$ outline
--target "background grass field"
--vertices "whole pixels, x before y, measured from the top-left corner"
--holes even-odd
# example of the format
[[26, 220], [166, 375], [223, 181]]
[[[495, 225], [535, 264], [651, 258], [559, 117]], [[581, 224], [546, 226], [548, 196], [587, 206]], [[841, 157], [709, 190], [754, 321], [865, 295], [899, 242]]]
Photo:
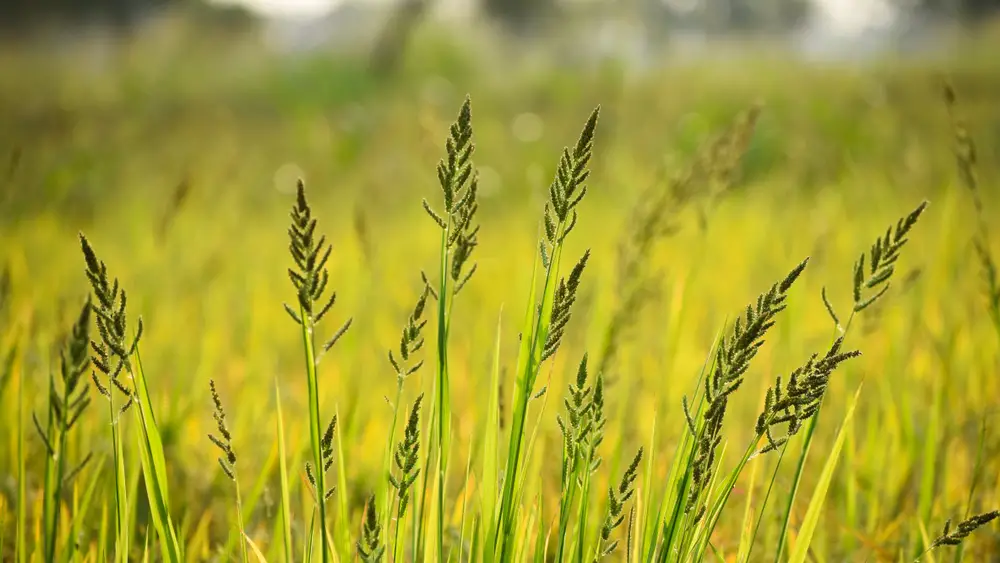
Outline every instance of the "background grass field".
[[[1000, 165], [1000, 71], [978, 47], [938, 61], [810, 64], [764, 55], [671, 67], [638, 75], [613, 62], [589, 68], [525, 67], [487, 59], [428, 34], [419, 36], [399, 74], [374, 78], [353, 58], [258, 59], [191, 40], [169, 48], [139, 45], [111, 70], [93, 71], [80, 58], [48, 56], [10, 47], [0, 57], [0, 264], [6, 285], [0, 312], [0, 349], [9, 360], [0, 380], [0, 560], [14, 560], [18, 498], [24, 499], [28, 557], [39, 544], [44, 446], [32, 427], [30, 412], [43, 413], [49, 372], [57, 369], [58, 347], [89, 291], [76, 233], [83, 230], [129, 293], [130, 319], [144, 318], [143, 364], [164, 445], [175, 521], [189, 561], [237, 557], [232, 493], [206, 434], [214, 429], [208, 379], [219, 385], [239, 462], [246, 532], [271, 560], [281, 560], [277, 531], [280, 496], [275, 387], [280, 391], [292, 498], [292, 536], [305, 537], [310, 509], [302, 463], [311, 454], [300, 333], [281, 306], [293, 302], [286, 231], [297, 178], [304, 178], [315, 215], [333, 244], [330, 285], [339, 294], [332, 325], [352, 316], [355, 324], [319, 367], [324, 413], [339, 412], [337, 495], [330, 529], [341, 560], [354, 560], [365, 501], [379, 486], [396, 380], [386, 357], [422, 287], [419, 272], [436, 269], [439, 233], [420, 205], [440, 197], [434, 169], [464, 95], [471, 94], [480, 191], [478, 271], [454, 307], [450, 362], [454, 437], [447, 495], [455, 541], [463, 532], [463, 502], [475, 499], [495, 342], [500, 328], [500, 371], [507, 411], [521, 324], [547, 191], [562, 147], [572, 144], [591, 109], [602, 105], [589, 189], [566, 255], [592, 254], [563, 347], [539, 375], [547, 387], [536, 446], [527, 463], [526, 516], [540, 494], [550, 520], [558, 503], [561, 440], [556, 423], [564, 391], [583, 352], [598, 357], [616, 302], [616, 255], [641, 192], [689, 166], [700, 146], [756, 102], [763, 102], [758, 122], [731, 184], [671, 212], [675, 229], [654, 247], [648, 266], [654, 291], [623, 338], [606, 375], [608, 430], [598, 482], [619, 475], [638, 447], [645, 446], [636, 502], [665, 477], [676, 442], [686, 430], [680, 397], [691, 394], [716, 335], [750, 302], [807, 255], [812, 260], [728, 412], [726, 461], [730, 466], [751, 434], [767, 386], [827, 343], [834, 329], [819, 293], [824, 285], [835, 307], [849, 308], [853, 262], [892, 224], [926, 198], [931, 203], [909, 240], [888, 295], [853, 328], [847, 342], [864, 353], [834, 374], [790, 523], [792, 543], [849, 402], [865, 380], [808, 556], [817, 561], [910, 561], [946, 522], [1000, 506], [999, 333], [991, 321], [981, 269], [972, 244], [977, 219], [969, 191], [961, 183], [941, 83], [949, 78], [978, 149], [978, 171], [986, 218], [996, 217]], [[99, 560], [101, 527], [114, 526], [108, 500], [114, 488], [106, 411], [91, 407], [72, 434], [69, 457], [95, 456], [66, 493], [67, 512], [95, 484], [96, 498], [74, 531], [84, 559]], [[749, 493], [757, 503], [776, 460], [766, 455], [750, 462], [712, 539], [719, 557], [735, 560]], [[755, 545], [753, 560], [770, 560], [802, 437], [793, 438]], [[967, 540], [965, 561], [1000, 558], [1000, 529], [995, 522]], [[129, 496], [137, 557], [146, 539], [150, 509], [142, 492]], [[432, 387], [433, 369], [424, 369], [405, 385], [404, 406]], [[134, 428], [126, 427], [126, 474], [139, 480]], [[934, 554], [949, 561], [955, 549]]]

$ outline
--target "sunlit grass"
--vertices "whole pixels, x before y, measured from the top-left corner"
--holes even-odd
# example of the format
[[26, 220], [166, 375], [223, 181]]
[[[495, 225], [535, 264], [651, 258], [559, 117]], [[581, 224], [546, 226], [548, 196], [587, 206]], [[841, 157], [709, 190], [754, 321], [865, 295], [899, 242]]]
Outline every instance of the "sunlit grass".
[[[727, 411], [720, 486], [753, 437], [766, 389], [829, 343], [833, 324], [820, 296], [825, 286], [832, 304], [851, 304], [852, 263], [925, 197], [932, 202], [908, 242], [884, 299], [854, 322], [849, 346], [864, 352], [832, 375], [786, 527], [781, 525], [804, 439], [790, 439], [765, 512], [757, 513], [775, 467], [775, 453], [751, 459], [709, 536], [692, 527], [683, 541], [733, 558], [763, 515], [751, 548], [754, 560], [771, 560], [786, 531], [785, 554], [828, 560], [913, 560], [945, 527], [1000, 505], [1000, 441], [995, 431], [998, 345], [972, 241], [985, 236], [955, 163], [952, 126], [932, 74], [908, 70], [886, 75], [790, 68], [726, 74], [674, 69], [625, 87], [610, 75], [528, 76], [492, 95], [490, 77], [452, 75], [432, 67], [433, 79], [406, 74], [396, 92], [374, 89], [372, 97], [275, 106], [266, 112], [205, 97], [147, 114], [134, 111], [134, 101], [112, 100], [101, 115], [69, 101], [64, 123], [2, 130], [3, 148], [19, 146], [17, 162], [0, 186], [0, 271], [10, 272], [0, 317], [0, 558], [14, 557], [15, 548], [42, 559], [49, 541], [65, 546], [74, 530], [78, 560], [106, 560], [126, 533], [134, 554], [161, 552], [150, 530], [176, 528], [177, 550], [193, 560], [241, 553], [232, 484], [215, 463], [209, 380], [223, 398], [244, 489], [239, 518], [247, 537], [271, 560], [319, 558], [327, 535], [336, 560], [352, 560], [360, 540], [367, 552], [411, 560], [421, 545], [427, 558], [467, 551], [479, 560], [532, 559], [545, 547], [583, 560], [619, 541], [613, 556], [638, 558], [653, 551], [676, 445], [687, 433], [681, 398], [692, 394], [712, 347], [747, 305], [808, 255], [811, 259]], [[63, 490], [60, 526], [47, 528], [45, 446], [31, 428], [30, 413], [47, 409], [49, 373], [59, 369], [57, 353], [89, 293], [76, 235], [83, 229], [128, 292], [129, 330], [143, 316], [142, 371], [148, 390], [140, 411], [127, 415], [119, 472], [106, 409], [89, 408], [65, 439], [70, 466], [96, 456]], [[562, 401], [585, 353], [601, 351], [622, 295], [617, 288], [619, 242], [629, 234], [628, 210], [647, 186], [662, 187], [694, 159], [695, 149], [759, 98], [765, 102], [733, 180], [719, 197], [689, 202], [644, 259], [651, 291], [622, 337], [605, 385], [599, 471], [570, 471], [586, 488], [561, 497]], [[442, 190], [434, 168], [466, 90], [472, 92], [478, 181], [476, 272], [453, 303], [427, 300], [424, 366], [402, 380], [384, 351], [395, 350], [426, 284], [452, 289], [437, 270], [453, 256], [420, 204]], [[545, 363], [518, 367], [519, 330], [535, 321], [525, 304], [551, 302], [558, 277], [532, 295], [532, 261], [545, 234], [542, 211], [563, 145], [572, 149], [583, 120], [598, 103], [602, 110], [578, 225], [564, 243], [563, 277], [589, 248], [586, 269], [557, 353]], [[281, 305], [296, 296], [288, 281], [288, 218], [299, 174], [307, 180], [310, 207], [334, 248], [327, 265], [339, 323], [353, 316], [352, 328], [308, 378], [303, 378], [303, 335]], [[979, 143], [978, 178], [985, 218], [997, 207], [989, 187], [998, 183], [995, 94], [1000, 75], [970, 70], [955, 77], [965, 124]], [[418, 443], [419, 470], [403, 520], [395, 520], [400, 501], [385, 474], [405, 475], [392, 455], [406, 441]], [[318, 513], [304, 463], [326, 464], [321, 433], [335, 412], [334, 463], [318, 482], [335, 497]], [[137, 480], [161, 463], [138, 447], [144, 418], [153, 414], [166, 468], [165, 483]], [[995, 522], [965, 541], [966, 560], [985, 560], [998, 553]], [[606, 489], [619, 486], [639, 448], [644, 452], [626, 509], [615, 512]], [[520, 483], [503, 483], [515, 422], [532, 448], [514, 467]], [[511, 125], [521, 112], [536, 112], [544, 126], [538, 140], [520, 140]], [[171, 500], [151, 513], [147, 500], [168, 486]], [[602, 537], [608, 514], [624, 518]], [[516, 390], [517, 377], [536, 378], [529, 389]], [[115, 490], [125, 502], [117, 530]], [[414, 432], [405, 427], [420, 401]], [[308, 91], [309, 73], [295, 83]]]

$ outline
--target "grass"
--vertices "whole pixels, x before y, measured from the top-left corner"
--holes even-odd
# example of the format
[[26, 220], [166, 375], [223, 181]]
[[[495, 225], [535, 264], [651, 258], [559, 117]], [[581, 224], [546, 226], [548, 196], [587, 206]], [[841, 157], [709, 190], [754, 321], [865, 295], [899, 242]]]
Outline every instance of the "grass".
[[[83, 80], [57, 123], [0, 130], [12, 158], [2, 189], [0, 316], [0, 559], [19, 561], [189, 560], [348, 561], [840, 561], [989, 560], [999, 553], [995, 366], [999, 351], [992, 186], [999, 180], [995, 70], [946, 62], [953, 85], [942, 91], [936, 68], [857, 69], [759, 66], [718, 76], [714, 67], [668, 70], [625, 84], [614, 76], [552, 69], [542, 77], [523, 72], [500, 86], [484, 73], [423, 60], [417, 57], [391, 84], [368, 84], [364, 93], [278, 100], [276, 116], [251, 112], [252, 100], [227, 90], [235, 109], [223, 110], [205, 90], [172, 107], [164, 90], [99, 98], [97, 85]], [[538, 138], [524, 138], [512, 124], [536, 120], [544, 125]], [[664, 84], [686, 84], [667, 96]]]

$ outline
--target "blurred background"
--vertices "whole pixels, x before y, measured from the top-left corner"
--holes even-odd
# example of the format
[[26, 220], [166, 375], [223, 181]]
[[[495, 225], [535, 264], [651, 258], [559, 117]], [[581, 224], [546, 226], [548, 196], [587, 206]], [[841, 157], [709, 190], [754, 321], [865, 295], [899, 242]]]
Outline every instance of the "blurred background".
[[[621, 383], [609, 392], [611, 444], [628, 451], [655, 432], [662, 452], [669, 452], [684, 427], [680, 406], [721, 326], [804, 256], [812, 256], [809, 270], [731, 413], [727, 437], [747, 438], [764, 388], [828, 340], [833, 326], [818, 295], [825, 286], [838, 307], [849, 307], [852, 264], [888, 226], [927, 197], [932, 205], [911, 237], [886, 304], [851, 336], [866, 355], [835, 380], [813, 452], [827, 452], [847, 402], [864, 376], [866, 385], [814, 549], [820, 561], [889, 560], [950, 517], [1000, 504], [1000, 433], [996, 432], [998, 347], [975, 247], [977, 214], [955, 166], [955, 132], [940, 90], [946, 79], [956, 87], [959, 112], [976, 142], [983, 217], [995, 217], [1000, 149], [1000, 0], [3, 0], [0, 4], [0, 326], [0, 346], [18, 341], [28, 398], [40, 409], [60, 341], [88, 291], [76, 233], [84, 231], [128, 292], [130, 318], [144, 317], [143, 356], [165, 439], [191, 553], [212, 554], [229, 532], [225, 518], [227, 490], [204, 435], [212, 423], [207, 379], [214, 377], [227, 404], [237, 450], [255, 488], [247, 529], [265, 547], [274, 519], [273, 384], [280, 386], [293, 453], [307, 446], [300, 339], [280, 304], [292, 300], [286, 230], [297, 179], [304, 178], [321, 229], [334, 243], [330, 282], [340, 295], [331, 325], [354, 316], [353, 329], [322, 366], [325, 408], [341, 413], [351, 513], [356, 518], [378, 469], [387, 425], [384, 395], [394, 393], [395, 377], [384, 359], [437, 257], [437, 232], [419, 203], [441, 198], [434, 169], [463, 98], [471, 94], [480, 190], [479, 271], [455, 307], [453, 373], [457, 442], [453, 459], [464, 459], [483, 419], [482, 385], [488, 375], [500, 318], [507, 393], [547, 189], [563, 147], [573, 143], [592, 108], [602, 105], [589, 192], [566, 253], [594, 251], [565, 345], [552, 369], [550, 389], [559, 389], [584, 350], [607, 357], [607, 338], [623, 304], [621, 262], [636, 212], [667, 200], [656, 242], [644, 257], [642, 302], [622, 329], [607, 367]], [[753, 108], [759, 109], [723, 179], [679, 194], [671, 180], [698, 162], [707, 146]], [[0, 500], [14, 498], [14, 398], [0, 394]], [[77, 448], [108, 453], [104, 411], [91, 408]], [[558, 457], [558, 395], [548, 405], [537, 463]], [[731, 553], [738, 539], [741, 495], [716, 544]], [[970, 554], [978, 562], [997, 556], [1000, 540], [995, 525]], [[430, 386], [432, 370], [425, 370], [406, 390], [407, 401]], [[823, 456], [814, 453], [802, 487], [811, 492]], [[27, 441], [36, 468], [44, 457], [33, 434]], [[670, 459], [664, 453], [653, 468], [662, 476]], [[538, 486], [557, 487], [555, 469]]]

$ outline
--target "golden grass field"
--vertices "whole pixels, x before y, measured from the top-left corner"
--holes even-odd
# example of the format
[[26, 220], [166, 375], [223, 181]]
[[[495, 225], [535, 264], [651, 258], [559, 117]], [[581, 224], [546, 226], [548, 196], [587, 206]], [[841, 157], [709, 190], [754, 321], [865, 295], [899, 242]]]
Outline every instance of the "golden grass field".
[[[727, 410], [722, 468], [727, 472], [752, 434], [768, 385], [828, 345], [835, 328], [820, 297], [822, 287], [841, 314], [850, 308], [854, 262], [892, 225], [926, 199], [931, 203], [910, 235], [885, 298], [856, 318], [844, 346], [863, 352], [833, 374], [789, 522], [788, 556], [852, 399], [859, 393], [806, 557], [813, 562], [912, 561], [946, 525], [1000, 507], [1000, 331], [992, 322], [981, 262], [974, 250], [977, 217], [971, 192], [961, 183], [941, 82], [950, 79], [959, 95], [957, 108], [978, 148], [977, 174], [992, 253], [1000, 252], [995, 222], [1000, 168], [1000, 71], [973, 57], [933, 63], [814, 65], [770, 59], [672, 68], [633, 78], [612, 65], [595, 72], [552, 70], [499, 75], [434, 45], [386, 83], [368, 76], [352, 61], [293, 62], [242, 82], [212, 74], [206, 61], [167, 61], [88, 79], [65, 62], [48, 69], [24, 54], [5, 53], [0, 183], [0, 265], [10, 282], [0, 310], [0, 352], [11, 360], [0, 384], [0, 560], [41, 560], [44, 447], [30, 419], [44, 415], [49, 373], [58, 370], [58, 348], [89, 291], [77, 232], [83, 232], [127, 292], [130, 329], [143, 317], [143, 363], [165, 453], [172, 514], [188, 561], [238, 559], [233, 492], [205, 435], [214, 431], [209, 378], [217, 383], [237, 453], [245, 530], [269, 561], [282, 561], [275, 389], [281, 392], [295, 558], [301, 561], [311, 507], [302, 464], [311, 454], [301, 333], [281, 305], [294, 302], [287, 231], [297, 178], [303, 177], [314, 213], [331, 242], [330, 285], [338, 297], [324, 335], [352, 316], [354, 325], [318, 367], [322, 411], [339, 417], [330, 530], [339, 560], [355, 560], [365, 502], [385, 482], [381, 475], [397, 379], [387, 358], [422, 287], [420, 272], [437, 273], [439, 230], [422, 210], [421, 198], [441, 207], [435, 167], [465, 94], [471, 94], [476, 165], [480, 176], [478, 271], [455, 301], [449, 334], [452, 430], [445, 541], [471, 538], [480, 491], [491, 371], [498, 338], [504, 453], [522, 321], [549, 187], [563, 146], [572, 146], [592, 108], [601, 104], [588, 193], [565, 251], [564, 271], [588, 248], [592, 253], [561, 349], [541, 370], [528, 426], [538, 423], [517, 529], [525, 559], [537, 554], [536, 527], [551, 526], [559, 501], [560, 434], [555, 419], [582, 353], [598, 361], [610, 319], [621, 304], [615, 290], [619, 247], [630, 226], [629, 211], [694, 161], [696, 149], [758, 100], [762, 111], [730, 183], [697, 185], [700, 197], [667, 210], [675, 229], [657, 240], [642, 270], [651, 290], [606, 370], [607, 426], [595, 491], [617, 479], [639, 446], [645, 447], [634, 503], [640, 516], [654, 511], [679, 439], [686, 431], [681, 396], [691, 395], [715, 339], [762, 292], [807, 256], [812, 259]], [[69, 436], [68, 459], [95, 456], [64, 493], [62, 547], [71, 521], [82, 561], [106, 560], [114, 534], [114, 475], [105, 401], [91, 388], [93, 401]], [[748, 505], [754, 518], [777, 458], [774, 453], [750, 460], [719, 520], [707, 560], [737, 561]], [[145, 546], [156, 559], [132, 418], [123, 425], [133, 553], [140, 558]], [[771, 561], [803, 438], [791, 439], [750, 560]], [[1000, 528], [995, 521], [971, 535], [961, 547], [966, 562], [1000, 558]], [[435, 361], [429, 351], [425, 367], [404, 384], [404, 408], [433, 387]], [[943, 546], [921, 560], [950, 561], [961, 552]], [[605, 497], [592, 494], [593, 521], [603, 516]], [[82, 516], [75, 515], [91, 484], [95, 493]], [[432, 349], [435, 320], [431, 314], [426, 349]]]

